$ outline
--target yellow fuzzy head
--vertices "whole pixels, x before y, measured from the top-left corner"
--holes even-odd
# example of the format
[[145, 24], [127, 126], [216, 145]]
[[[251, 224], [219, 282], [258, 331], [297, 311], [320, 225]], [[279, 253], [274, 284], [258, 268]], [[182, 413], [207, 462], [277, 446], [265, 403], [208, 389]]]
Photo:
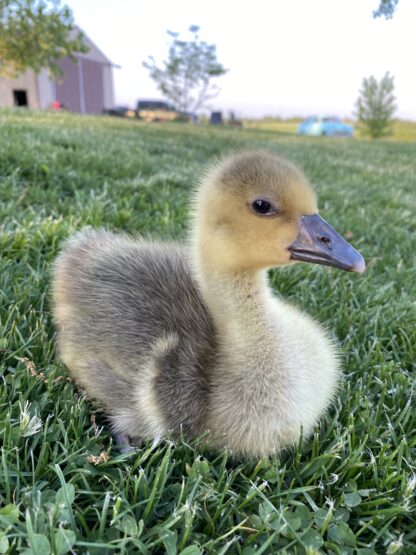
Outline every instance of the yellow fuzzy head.
[[298, 236], [300, 216], [317, 213], [316, 197], [301, 171], [288, 161], [284, 159], [263, 151], [252, 151], [239, 153], [223, 159], [206, 173], [196, 194], [194, 220], [197, 248], [203, 251], [201, 256], [225, 270], [237, 271], [242, 270], [256, 270], [290, 263], [290, 254], [288, 248]]

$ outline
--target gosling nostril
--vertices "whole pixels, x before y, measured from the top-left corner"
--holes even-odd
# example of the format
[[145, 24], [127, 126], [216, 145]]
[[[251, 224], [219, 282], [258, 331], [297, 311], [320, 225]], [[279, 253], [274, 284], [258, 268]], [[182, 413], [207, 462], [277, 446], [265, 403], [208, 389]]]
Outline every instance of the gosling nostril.
[[331, 247], [331, 239], [325, 236], [320, 236], [319, 239], [320, 242], [328, 247]]

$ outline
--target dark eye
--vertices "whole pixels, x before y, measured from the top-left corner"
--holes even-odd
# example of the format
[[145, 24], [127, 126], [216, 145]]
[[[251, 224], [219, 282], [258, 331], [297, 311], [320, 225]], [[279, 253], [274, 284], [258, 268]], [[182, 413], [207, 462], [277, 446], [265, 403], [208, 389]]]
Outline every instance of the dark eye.
[[266, 216], [274, 215], [278, 212], [274, 205], [269, 201], [262, 199], [254, 199], [256, 200], [252, 201], [251, 206], [252, 210], [257, 214], [262, 215], [268, 215]]

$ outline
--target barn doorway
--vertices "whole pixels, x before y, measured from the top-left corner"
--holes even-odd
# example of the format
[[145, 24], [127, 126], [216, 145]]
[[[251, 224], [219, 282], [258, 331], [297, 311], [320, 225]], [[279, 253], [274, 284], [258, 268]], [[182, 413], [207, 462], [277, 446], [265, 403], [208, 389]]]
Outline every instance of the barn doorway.
[[16, 106], [28, 106], [28, 98], [27, 91], [25, 90], [13, 90], [14, 104]]

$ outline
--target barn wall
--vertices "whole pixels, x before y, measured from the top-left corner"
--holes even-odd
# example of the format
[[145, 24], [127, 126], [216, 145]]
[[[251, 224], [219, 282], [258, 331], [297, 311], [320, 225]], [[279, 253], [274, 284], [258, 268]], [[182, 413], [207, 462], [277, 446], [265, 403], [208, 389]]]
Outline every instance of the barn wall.
[[104, 104], [104, 108], [113, 108], [115, 104], [114, 97], [114, 87], [113, 74], [113, 70], [111, 66], [107, 64], [107, 65], [103, 66], [103, 82]]
[[94, 114], [98, 114], [102, 113], [104, 106], [103, 79], [103, 65], [98, 62], [85, 59], [80, 60], [82, 68], [84, 93], [84, 107], [85, 113]]
[[[113, 106], [112, 83], [111, 67], [105, 66], [100, 62], [90, 60], [84, 57], [79, 57], [74, 64], [68, 57], [60, 61], [60, 65], [64, 71], [64, 78], [56, 83], [56, 100], [60, 101], [68, 110], [75, 112], [94, 114], [101, 114], [104, 108]], [[106, 70], [111, 74], [106, 76]]]
[[39, 108], [37, 85], [35, 74], [33, 70], [28, 70], [16, 79], [0, 78], [0, 107], [13, 107], [14, 103], [13, 90], [25, 90], [27, 94], [28, 104], [28, 108]]
[[50, 78], [46, 70], [41, 70], [40, 74], [37, 77], [37, 81], [39, 97], [39, 109], [47, 109], [51, 107], [52, 102], [56, 100], [55, 84]]
[[81, 112], [80, 93], [80, 80], [79, 69], [77, 61], [72, 62], [70, 58], [63, 58], [59, 64], [64, 72], [64, 77], [56, 82], [56, 99], [60, 102], [70, 111], [77, 112]]

